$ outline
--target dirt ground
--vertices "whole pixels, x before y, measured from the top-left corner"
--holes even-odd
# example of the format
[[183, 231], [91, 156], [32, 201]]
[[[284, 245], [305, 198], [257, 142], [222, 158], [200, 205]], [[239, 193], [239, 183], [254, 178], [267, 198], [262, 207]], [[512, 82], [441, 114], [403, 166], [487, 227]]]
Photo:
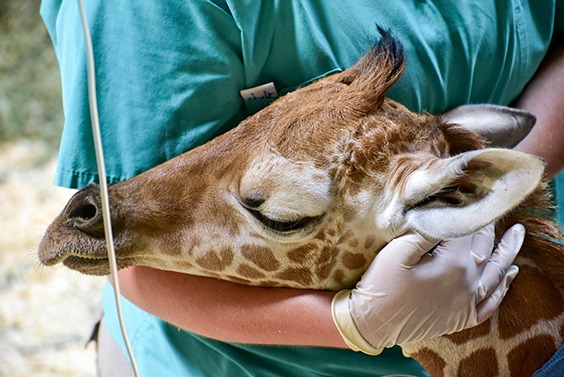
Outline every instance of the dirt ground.
[[49, 376], [64, 377], [95, 377], [93, 345], [84, 347], [97, 312], [103, 279], [84, 276], [63, 267], [46, 268], [39, 264], [36, 254], [36, 249], [42, 234], [50, 222], [61, 210], [73, 191], [59, 188], [52, 184], [56, 160], [42, 143], [26, 141], [0, 144], [0, 377], [45, 377]]

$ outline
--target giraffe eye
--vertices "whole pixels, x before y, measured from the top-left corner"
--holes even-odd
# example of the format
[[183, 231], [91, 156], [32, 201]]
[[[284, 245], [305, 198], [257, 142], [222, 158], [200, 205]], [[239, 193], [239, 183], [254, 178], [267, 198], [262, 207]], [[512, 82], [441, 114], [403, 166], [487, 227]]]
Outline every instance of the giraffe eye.
[[274, 220], [263, 215], [260, 211], [248, 208], [246, 208], [258, 221], [268, 228], [277, 232], [283, 233], [287, 233], [299, 230], [304, 228], [320, 220], [322, 216], [314, 217], [304, 217], [293, 220], [287, 221], [282, 221]]

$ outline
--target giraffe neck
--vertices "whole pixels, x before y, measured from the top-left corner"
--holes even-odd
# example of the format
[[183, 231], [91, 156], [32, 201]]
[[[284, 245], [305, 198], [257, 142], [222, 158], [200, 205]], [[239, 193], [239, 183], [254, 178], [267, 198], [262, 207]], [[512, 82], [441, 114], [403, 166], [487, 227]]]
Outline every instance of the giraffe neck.
[[511, 377], [531, 375], [546, 363], [564, 341], [564, 292], [541, 275], [541, 271], [532, 261], [521, 258], [519, 262], [520, 272], [499, 311], [489, 320], [479, 326], [454, 334], [402, 346], [404, 353], [419, 361], [432, 377], [469, 376], [483, 377], [504, 376]]

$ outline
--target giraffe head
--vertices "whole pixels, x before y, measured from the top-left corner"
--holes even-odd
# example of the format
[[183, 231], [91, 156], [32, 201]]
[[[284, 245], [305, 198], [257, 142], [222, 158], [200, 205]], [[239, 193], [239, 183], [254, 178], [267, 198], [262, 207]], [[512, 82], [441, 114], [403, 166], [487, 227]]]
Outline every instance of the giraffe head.
[[[497, 219], [515, 207], [536, 188], [543, 174], [544, 164], [537, 158], [507, 149], [528, 133], [535, 119], [527, 113], [494, 106], [468, 106], [441, 116], [413, 113], [400, 104], [385, 97], [387, 91], [399, 78], [405, 65], [401, 45], [384, 32], [381, 41], [353, 67], [282, 97], [226, 134], [131, 179], [111, 186], [109, 190], [114, 237], [119, 267], [141, 265], [216, 277], [250, 284], [335, 289], [353, 285], [380, 248], [393, 238], [411, 229], [435, 238], [447, 238], [467, 234]], [[108, 274], [108, 267], [98, 186], [91, 185], [78, 192], [49, 227], [39, 247], [40, 260], [47, 265], [59, 263], [88, 274]], [[486, 138], [495, 142], [496, 148], [486, 148]]]

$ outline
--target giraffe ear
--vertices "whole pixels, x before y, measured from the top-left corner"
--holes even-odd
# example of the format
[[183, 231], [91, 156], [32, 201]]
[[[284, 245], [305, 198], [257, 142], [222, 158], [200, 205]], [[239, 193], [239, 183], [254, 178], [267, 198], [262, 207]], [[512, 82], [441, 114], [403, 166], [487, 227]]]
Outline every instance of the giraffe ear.
[[490, 146], [497, 147], [513, 148], [530, 132], [536, 121], [535, 115], [523, 110], [501, 106], [485, 104], [478, 105], [466, 105], [455, 108], [443, 115], [442, 119], [448, 123], [455, 123], [466, 129], [474, 131], [480, 134], [490, 142]]
[[441, 239], [456, 237], [468, 234], [496, 220], [513, 209], [538, 187], [544, 173], [544, 161], [534, 156], [507, 149], [486, 149], [464, 153], [447, 159], [438, 159], [414, 172], [406, 180], [403, 212], [408, 226], [425, 235]]

